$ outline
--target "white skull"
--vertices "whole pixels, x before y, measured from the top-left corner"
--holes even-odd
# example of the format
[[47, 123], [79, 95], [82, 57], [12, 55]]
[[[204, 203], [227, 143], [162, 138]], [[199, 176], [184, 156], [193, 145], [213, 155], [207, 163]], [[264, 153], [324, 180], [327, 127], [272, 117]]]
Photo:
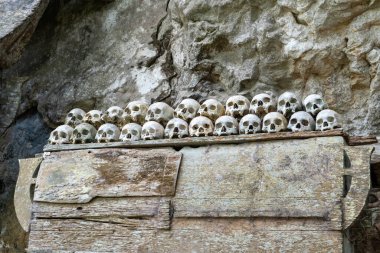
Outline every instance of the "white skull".
[[140, 125], [136, 123], [128, 123], [122, 128], [120, 138], [123, 141], [137, 141], [141, 139], [141, 133], [142, 129], [141, 125]]
[[119, 128], [115, 125], [110, 123], [106, 123], [99, 127], [99, 128], [96, 135], [96, 139], [98, 143], [115, 142], [117, 142], [118, 141], [120, 136], [120, 132]]
[[319, 113], [316, 118], [316, 130], [324, 131], [326, 130], [330, 130], [338, 128], [341, 128], [342, 125], [340, 121], [340, 117], [339, 114], [334, 111], [329, 109], [325, 109], [320, 112]]
[[76, 144], [81, 143], [89, 143], [94, 142], [96, 134], [96, 132], [97, 132], [95, 127], [87, 123], [82, 123], [75, 127], [75, 128], [73, 132], [72, 143]]
[[241, 95], [236, 95], [229, 98], [226, 103], [226, 115], [231, 116], [235, 118], [240, 119], [245, 115], [249, 113], [250, 102], [249, 101], [247, 98]]
[[189, 98], [185, 99], [176, 107], [174, 114], [175, 117], [180, 118], [188, 122], [190, 122], [196, 115], [200, 107], [200, 105], [196, 100]]
[[268, 94], [264, 93], [260, 93], [262, 94], [255, 95], [251, 101], [250, 108], [250, 113], [255, 114], [261, 118], [262, 118], [267, 114], [271, 112], [275, 112], [276, 110], [276, 97], [273, 95]]
[[291, 92], [285, 92], [279, 97], [277, 107], [277, 111], [283, 114], [286, 118], [290, 118], [291, 115], [296, 112], [302, 110], [302, 105], [299, 98], [298, 99], [297, 95]]
[[111, 106], [111, 107], [107, 109], [107, 111], [103, 114], [102, 119], [104, 122], [119, 125], [123, 124], [122, 123], [122, 121], [123, 109], [118, 106]]
[[170, 120], [166, 126], [165, 131], [165, 137], [170, 139], [175, 138], [181, 138], [188, 137], [189, 135], [189, 133], [188, 128], [189, 128], [188, 124], [185, 120], [178, 118], [174, 118]]
[[168, 121], [174, 117], [174, 109], [167, 104], [163, 102], [156, 102], [149, 106], [147, 114], [145, 120], [148, 121], [155, 121], [163, 125], [164, 126], [166, 125]]
[[222, 116], [218, 118], [215, 123], [214, 135], [218, 136], [222, 136], [233, 135], [238, 134], [238, 124], [237, 119], [231, 116]]
[[207, 117], [213, 121], [214, 121], [221, 116], [225, 114], [225, 109], [223, 105], [215, 99], [209, 99], [204, 102], [203, 102], [198, 111], [197, 115]]
[[247, 114], [240, 120], [239, 125], [239, 130], [240, 134], [252, 134], [261, 131], [261, 120], [257, 115], [253, 114]]
[[99, 128], [104, 122], [101, 117], [102, 117], [103, 114], [102, 111], [98, 110], [91, 110], [85, 114], [84, 121], [86, 123], [88, 123], [92, 125], [96, 128]]
[[67, 144], [71, 143], [71, 140], [73, 132], [74, 129], [68, 125], [61, 125], [51, 132], [50, 137], [48, 141], [49, 144]]
[[82, 109], [76, 108], [74, 109], [72, 109], [67, 115], [65, 120], [65, 124], [71, 126], [71, 127], [75, 127], [83, 122], [83, 119], [86, 113]]
[[149, 104], [143, 101], [133, 101], [129, 103], [128, 104], [124, 110], [123, 116], [124, 124], [134, 122], [134, 123], [143, 124], [148, 110]]
[[291, 117], [288, 124], [288, 129], [292, 130], [293, 132], [306, 131], [314, 131], [315, 129], [315, 121], [313, 117], [308, 113], [304, 111], [301, 111], [294, 113]]
[[321, 96], [317, 94], [311, 94], [304, 99], [303, 104], [306, 110], [306, 112], [310, 113], [313, 117], [316, 117], [319, 112], [323, 110], [328, 108], [327, 104], [326, 104]]
[[208, 118], [204, 116], [197, 116], [199, 117], [195, 117], [190, 123], [189, 128], [190, 135], [194, 137], [194, 136], [198, 137], [203, 136], [212, 136], [214, 127], [213, 122]]
[[264, 116], [262, 129], [264, 132], [273, 133], [277, 132], [284, 131], [287, 129], [287, 119], [281, 113], [275, 112], [271, 112]]
[[162, 125], [155, 121], [149, 121], [145, 123], [142, 128], [142, 133], [141, 135], [142, 139], [146, 140], [163, 139], [164, 137], [164, 128]]

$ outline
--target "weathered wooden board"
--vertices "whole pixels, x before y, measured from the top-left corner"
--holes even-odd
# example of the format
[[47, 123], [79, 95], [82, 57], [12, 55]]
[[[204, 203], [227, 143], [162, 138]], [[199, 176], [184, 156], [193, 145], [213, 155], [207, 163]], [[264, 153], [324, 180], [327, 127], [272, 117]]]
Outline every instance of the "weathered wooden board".
[[56, 152], [46, 156], [41, 165], [40, 171], [36, 183], [36, 187], [34, 201], [50, 202], [55, 203], [83, 203], [88, 202], [95, 197], [154, 196], [170, 196], [174, 195], [178, 171], [182, 154], [170, 148], [162, 148], [160, 149], [115, 149], [87, 150]]

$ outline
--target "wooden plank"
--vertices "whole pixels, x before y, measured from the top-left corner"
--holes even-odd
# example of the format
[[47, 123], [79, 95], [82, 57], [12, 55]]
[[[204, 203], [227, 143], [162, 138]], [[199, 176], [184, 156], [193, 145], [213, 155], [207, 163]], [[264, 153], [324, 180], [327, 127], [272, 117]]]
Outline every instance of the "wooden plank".
[[346, 136], [346, 138], [347, 144], [351, 146], [366, 145], [378, 143], [376, 136], [370, 136]]
[[34, 201], [57, 203], [87, 203], [95, 197], [115, 197], [138, 196], [170, 196], [174, 195], [178, 171], [180, 164], [182, 154], [170, 148], [161, 148], [159, 149], [117, 149], [85, 150], [56, 152], [46, 156], [41, 165], [40, 171], [37, 180]]

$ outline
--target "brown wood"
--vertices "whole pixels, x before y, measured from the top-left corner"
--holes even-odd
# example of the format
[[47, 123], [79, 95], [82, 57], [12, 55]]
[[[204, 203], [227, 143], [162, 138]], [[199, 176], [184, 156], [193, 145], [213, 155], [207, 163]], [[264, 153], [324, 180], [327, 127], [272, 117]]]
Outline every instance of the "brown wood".
[[378, 143], [376, 136], [352, 136], [346, 135], [345, 138], [347, 142], [348, 145], [352, 146], [363, 145], [367, 145], [371, 144]]

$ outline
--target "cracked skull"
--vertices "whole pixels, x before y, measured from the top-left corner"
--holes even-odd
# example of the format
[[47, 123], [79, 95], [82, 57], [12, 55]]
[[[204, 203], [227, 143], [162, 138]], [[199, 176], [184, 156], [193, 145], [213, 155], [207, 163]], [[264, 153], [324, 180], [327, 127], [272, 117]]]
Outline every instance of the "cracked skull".
[[180, 138], [189, 137], [188, 124], [185, 120], [179, 118], [174, 118], [170, 120], [166, 126], [165, 131], [165, 137], [171, 139], [176, 138]]
[[261, 120], [257, 115], [253, 114], [248, 114], [244, 116], [239, 123], [239, 130], [240, 134], [251, 134], [259, 132], [261, 129]]
[[250, 102], [249, 101], [247, 98], [241, 95], [236, 95], [229, 98], [226, 103], [226, 115], [231, 116], [235, 118], [241, 119], [243, 116], [249, 113]]
[[75, 127], [83, 122], [83, 118], [84, 118], [86, 113], [82, 109], [76, 108], [74, 109], [72, 109], [67, 115], [65, 119], [65, 124], [71, 126], [71, 127]]
[[323, 96], [321, 96], [317, 94], [311, 94], [304, 99], [303, 104], [306, 110], [306, 112], [310, 113], [313, 117], [316, 117], [319, 112], [323, 110], [328, 108], [322, 97]]
[[73, 132], [74, 129], [68, 125], [61, 125], [51, 132], [48, 142], [50, 144], [67, 144], [71, 143], [71, 140]]
[[260, 93], [262, 94], [255, 95], [252, 100], [250, 106], [250, 113], [255, 114], [259, 117], [262, 118], [267, 114], [270, 112], [275, 112], [276, 110], [276, 97], [273, 95], [268, 94], [264, 93]]
[[197, 116], [199, 117], [195, 117], [190, 123], [189, 128], [190, 135], [194, 137], [208, 136], [212, 136], [214, 127], [213, 122], [208, 118], [204, 116]]
[[142, 139], [146, 140], [163, 139], [164, 137], [164, 128], [162, 125], [155, 121], [149, 121], [145, 123], [142, 128], [142, 133], [141, 135]]
[[88, 112], [87, 112], [84, 117], [84, 122], [92, 125], [96, 128], [99, 128], [104, 122], [101, 117], [102, 117], [103, 114], [102, 111], [98, 110], [92, 110]]
[[238, 124], [237, 119], [231, 116], [222, 116], [218, 118], [215, 123], [214, 135], [218, 136], [222, 136], [233, 135], [238, 134]]
[[198, 111], [197, 115], [206, 117], [214, 121], [221, 116], [225, 114], [225, 110], [223, 105], [215, 99], [209, 99], [204, 102], [203, 102]]
[[277, 111], [283, 114], [286, 118], [290, 118], [291, 115], [296, 112], [302, 110], [302, 106], [299, 98], [294, 93], [290, 92], [285, 92], [279, 97], [277, 107]]
[[95, 127], [87, 123], [82, 123], [75, 127], [75, 128], [73, 132], [72, 143], [76, 144], [83, 143], [89, 143], [94, 142], [96, 134], [96, 132], [97, 132]]
[[196, 114], [200, 107], [200, 105], [196, 100], [189, 98], [185, 99], [176, 107], [174, 114], [175, 117], [185, 120], [185, 121], [190, 122], [195, 116], [196, 118]]
[[132, 122], [140, 124], [143, 124], [145, 120], [149, 106], [147, 102], [141, 101], [133, 101], [129, 103], [128, 104], [124, 110], [123, 117], [124, 124], [130, 123]]
[[114, 142], [118, 141], [120, 136], [120, 132], [119, 128], [115, 125], [110, 123], [106, 123], [99, 127], [99, 128], [96, 135], [96, 139], [98, 143]]
[[122, 120], [123, 110], [118, 106], [111, 106], [111, 107], [107, 109], [107, 111], [103, 114], [102, 119], [104, 122], [118, 125], [122, 124]]
[[317, 117], [316, 118], [316, 130], [324, 131], [326, 130], [330, 130], [338, 128], [341, 128], [342, 125], [340, 121], [340, 117], [339, 114], [334, 111], [329, 109], [325, 109], [318, 113]]
[[121, 131], [120, 140], [125, 141], [137, 141], [141, 139], [141, 133], [142, 129], [141, 125], [140, 125], [136, 123], [128, 123], [123, 127]]
[[315, 121], [312, 116], [308, 113], [304, 111], [301, 111], [294, 113], [291, 117], [288, 124], [288, 129], [294, 131], [292, 132], [307, 131], [314, 131], [315, 129]]
[[164, 126], [166, 125], [168, 121], [174, 117], [174, 109], [167, 104], [163, 102], [156, 102], [149, 106], [147, 114], [145, 120], [148, 121], [155, 121], [163, 125]]
[[262, 129], [264, 132], [273, 133], [274, 133], [287, 130], [287, 119], [281, 113], [275, 112], [271, 112], [264, 116]]

